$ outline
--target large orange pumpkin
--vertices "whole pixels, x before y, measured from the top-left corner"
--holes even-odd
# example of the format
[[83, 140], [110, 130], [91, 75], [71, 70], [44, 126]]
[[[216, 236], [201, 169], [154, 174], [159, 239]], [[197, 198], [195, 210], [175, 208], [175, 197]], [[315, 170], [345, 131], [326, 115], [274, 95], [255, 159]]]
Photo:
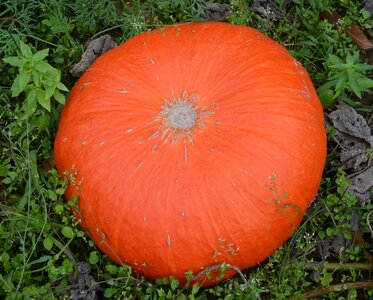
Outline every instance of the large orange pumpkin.
[[[65, 195], [70, 199], [74, 193], [79, 197], [79, 217], [83, 227], [99, 248], [116, 262], [131, 265], [136, 272], [152, 279], [173, 275], [183, 283], [186, 271], [192, 270], [195, 274], [208, 267], [225, 262], [242, 269], [253, 266], [264, 260], [289, 238], [301, 221], [303, 215], [317, 193], [326, 156], [326, 140], [322, 108], [313, 86], [304, 68], [280, 45], [252, 28], [222, 23], [194, 23], [169, 26], [138, 35], [100, 57], [75, 85], [63, 110], [55, 143], [55, 160], [58, 171], [71, 180]], [[203, 283], [208, 284], [216, 283], [216, 274]], [[227, 271], [225, 278], [234, 272]]]

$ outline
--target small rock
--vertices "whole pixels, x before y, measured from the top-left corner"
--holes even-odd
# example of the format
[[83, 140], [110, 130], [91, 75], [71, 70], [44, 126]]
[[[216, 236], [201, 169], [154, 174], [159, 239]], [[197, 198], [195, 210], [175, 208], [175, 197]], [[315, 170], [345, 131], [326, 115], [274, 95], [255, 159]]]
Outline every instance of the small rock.
[[96, 58], [103, 54], [109, 50], [117, 46], [110, 35], [104, 35], [98, 38], [87, 42], [87, 48], [82, 56], [81, 60], [77, 63], [70, 69], [70, 73], [75, 77], [79, 77], [86, 71]]
[[212, 2], [208, 2], [210, 3], [207, 3], [204, 9], [205, 15], [208, 20], [213, 21], [226, 21], [226, 20], [230, 13], [229, 11], [230, 7], [228, 4], [221, 4]]

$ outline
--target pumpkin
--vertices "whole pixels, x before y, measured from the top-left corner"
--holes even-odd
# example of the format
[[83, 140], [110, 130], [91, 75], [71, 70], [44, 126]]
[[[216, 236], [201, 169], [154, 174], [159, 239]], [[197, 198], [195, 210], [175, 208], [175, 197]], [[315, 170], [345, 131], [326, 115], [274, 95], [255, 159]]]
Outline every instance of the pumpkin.
[[[253, 28], [216, 22], [207, 23], [201, 22], [163, 27], [134, 37], [97, 59], [75, 85], [62, 112], [55, 142], [55, 161], [58, 172], [70, 180], [65, 195], [70, 200], [75, 194], [79, 200], [75, 213], [84, 229], [100, 249], [116, 262], [132, 266], [134, 271], [152, 280], [172, 275], [182, 283], [186, 282], [185, 272], [192, 270], [193, 275], [223, 262], [243, 270], [262, 262], [287, 240], [299, 225], [306, 210], [315, 197], [319, 186], [326, 157], [326, 139], [322, 107], [307, 72], [283, 47]], [[234, 270], [227, 270], [222, 278], [219, 271], [198, 280], [206, 286], [233, 275]]]

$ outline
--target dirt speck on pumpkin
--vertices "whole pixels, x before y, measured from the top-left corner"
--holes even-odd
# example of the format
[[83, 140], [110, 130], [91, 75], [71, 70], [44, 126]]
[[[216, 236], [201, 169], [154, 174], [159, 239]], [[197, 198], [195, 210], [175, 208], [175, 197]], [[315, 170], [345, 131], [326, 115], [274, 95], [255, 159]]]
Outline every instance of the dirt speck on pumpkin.
[[143, 165], [143, 161], [142, 161], [137, 165], [136, 169], [139, 170]]
[[99, 146], [101, 147], [108, 143], [110, 141], [106, 140], [101, 142], [100, 142]]
[[171, 238], [169, 234], [167, 236], [167, 243], [168, 247], [171, 247]]
[[128, 134], [134, 131], [134, 129], [133, 128], [129, 128], [125, 130], [125, 134]]
[[92, 83], [93, 82], [85, 82], [79, 86], [80, 91], [81, 90]]

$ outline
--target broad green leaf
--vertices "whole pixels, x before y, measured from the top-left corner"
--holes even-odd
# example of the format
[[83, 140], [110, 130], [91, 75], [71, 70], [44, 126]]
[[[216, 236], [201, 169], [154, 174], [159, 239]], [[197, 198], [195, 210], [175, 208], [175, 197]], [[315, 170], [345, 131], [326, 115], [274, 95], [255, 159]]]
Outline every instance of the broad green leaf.
[[373, 69], [373, 66], [372, 65], [364, 64], [356, 64], [354, 67], [355, 71], [362, 73], [364, 73], [365, 72]]
[[105, 267], [106, 271], [110, 273], [112, 275], [114, 275], [118, 273], [118, 267], [114, 265], [106, 265]]
[[47, 98], [46, 95], [45, 91], [41, 89], [38, 89], [36, 93], [37, 97], [38, 103], [48, 111], [50, 111], [50, 98]]
[[335, 99], [334, 97], [334, 93], [331, 89], [327, 89], [319, 93], [319, 97], [322, 104], [324, 108], [328, 108], [329, 107], [333, 104]]
[[329, 227], [328, 227], [326, 231], [326, 233], [329, 237], [333, 235], [334, 233], [334, 232], [333, 228]]
[[54, 88], [50, 87], [47, 87], [45, 90], [45, 98], [48, 99], [52, 97], [54, 93]]
[[172, 290], [176, 290], [177, 289], [179, 285], [179, 281], [177, 279], [173, 278], [170, 280], [170, 286]]
[[36, 62], [43, 60], [46, 57], [48, 56], [49, 50], [48, 48], [37, 52], [33, 55], [33, 59], [35, 63]]
[[33, 81], [36, 87], [39, 87], [37, 88], [41, 87], [41, 75], [39, 71], [38, 73], [38, 71], [34, 69], [33, 71], [32, 69], [32, 75]]
[[63, 83], [59, 82], [58, 83], [56, 87], [60, 90], [67, 92], [68, 92], [68, 89]]
[[329, 68], [344, 68], [344, 65], [341, 59], [338, 57], [334, 55], [329, 55], [328, 59], [327, 60], [327, 64]]
[[54, 211], [58, 214], [62, 214], [62, 213], [64, 209], [63, 205], [58, 204], [54, 206]]
[[11, 95], [12, 97], [16, 97], [20, 94], [21, 94], [23, 90], [20, 87], [20, 75], [16, 75], [18, 76], [15, 78], [11, 87], [12, 94]]
[[51, 250], [54, 244], [54, 241], [52, 237], [51, 236], [47, 236], [43, 241], [43, 246], [44, 244], [45, 249], [49, 250], [47, 251]]
[[335, 86], [337, 82], [337, 80], [333, 80], [329, 81], [324, 84], [317, 89], [318, 92], [320, 93], [324, 91], [328, 90], [335, 87]]
[[[365, 19], [367, 19], [371, 18], [371, 14], [367, 9], [363, 8], [360, 12], [362, 13], [362, 17]], [[367, 2], [366, 0], [365, 2]]]
[[57, 90], [55, 90], [54, 95], [53, 95], [56, 101], [59, 102], [59, 103], [64, 105], [65, 103], [65, 96], [62, 94]]
[[28, 94], [26, 98], [26, 100], [23, 106], [23, 111], [24, 109], [25, 113], [22, 117], [23, 121], [24, 120], [28, 118], [35, 112], [37, 107], [36, 90], [34, 89], [32, 89]]
[[360, 87], [363, 91], [365, 91], [369, 89], [373, 88], [373, 80], [367, 77], [363, 77], [359, 79], [359, 83]]
[[346, 63], [349, 65], [353, 65], [354, 63], [354, 58], [349, 52], [346, 57]]
[[99, 260], [99, 257], [96, 251], [92, 251], [90, 254], [89, 259], [89, 263], [93, 265], [97, 264]]
[[64, 236], [68, 238], [72, 238], [74, 236], [74, 232], [72, 228], [68, 226], [64, 226], [61, 231], [61, 232]]
[[7, 252], [3, 252], [0, 256], [0, 261], [3, 262], [8, 262], [10, 258], [9, 254]]
[[20, 40], [19, 43], [19, 45], [21, 53], [24, 57], [28, 57], [32, 55], [32, 52], [29, 46], [24, 43], [24, 42]]
[[18, 74], [13, 83], [11, 87], [12, 95], [12, 97], [16, 97], [24, 91], [30, 79], [30, 73], [26, 72], [20, 72], [22, 73]]
[[53, 67], [46, 62], [44, 61], [39, 61], [34, 64], [34, 68], [38, 71], [44, 73], [51, 71], [52, 68], [53, 70]]
[[199, 292], [200, 287], [198, 283], [195, 283], [192, 288], [191, 294], [192, 292], [193, 295], [197, 294], [198, 290]]
[[19, 75], [19, 87], [22, 92], [23, 90], [24, 92], [25, 88], [29, 82], [30, 78], [30, 73], [28, 72], [21, 72]]
[[18, 57], [14, 56], [10, 56], [12, 57], [7, 57], [3, 58], [3, 60], [4, 62], [9, 64], [13, 66], [19, 67], [20, 68], [24, 65], [24, 61]]
[[110, 298], [114, 298], [113, 297], [117, 291], [117, 289], [116, 288], [112, 288], [110, 287], [111, 288], [106, 288], [104, 292], [104, 297], [108, 299]]
[[337, 80], [341, 78], [341, 77], [345, 78], [346, 82], [347, 80], [347, 75], [345, 71], [346, 68], [345, 68], [341, 71], [335, 72], [335, 74], [330, 76], [329, 79], [330, 80]]
[[345, 85], [348, 80], [347, 74], [346, 76], [342, 76], [338, 78], [335, 86], [336, 94], [338, 95], [342, 92], [344, 91]]
[[355, 52], [352, 56], [350, 53], [347, 54], [346, 59], [346, 63], [349, 65], [355, 65], [359, 63], [360, 57], [359, 52]]
[[348, 71], [348, 83], [351, 89], [358, 98], [361, 99], [361, 90], [358, 82], [357, 82], [356, 78], [358, 75], [359, 74], [353, 71]]

